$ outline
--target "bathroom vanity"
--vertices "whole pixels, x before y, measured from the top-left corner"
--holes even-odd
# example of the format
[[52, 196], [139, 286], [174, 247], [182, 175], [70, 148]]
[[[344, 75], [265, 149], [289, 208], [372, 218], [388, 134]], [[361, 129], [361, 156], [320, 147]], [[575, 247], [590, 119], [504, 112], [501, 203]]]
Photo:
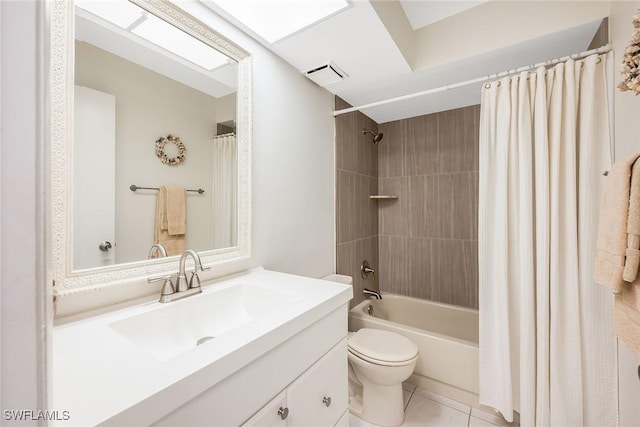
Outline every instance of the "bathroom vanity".
[[157, 425], [161, 426], [306, 425], [348, 425], [347, 359], [346, 348], [348, 301], [352, 298], [352, 287], [338, 283], [258, 269], [207, 285], [201, 294], [171, 303], [149, 302], [107, 314], [55, 326], [53, 334], [53, 407], [69, 411], [70, 421], [61, 421], [59, 425]]
[[[203, 2], [172, 2], [157, 0], [133, 0], [121, 3], [133, 21], [122, 26], [92, 2], [50, 1], [50, 87], [51, 147], [49, 171], [51, 265], [52, 315], [57, 324], [47, 339], [51, 343], [49, 409], [67, 412], [69, 420], [54, 421], [53, 425], [76, 426], [103, 425], [136, 426], [343, 425], [347, 425], [347, 361], [346, 346], [348, 303], [353, 293], [349, 285], [249, 268], [258, 264], [251, 257], [253, 98], [253, 62], [251, 53], [210, 26], [229, 27]], [[213, 268], [203, 276], [203, 292], [172, 302], [158, 303], [162, 279], [193, 268], [174, 256], [146, 259], [149, 248], [155, 241], [153, 224], [157, 205], [156, 190], [164, 184], [185, 187], [190, 216], [185, 246], [198, 252], [202, 266]], [[90, 129], [88, 142], [94, 142], [94, 126], [76, 114], [83, 110], [76, 85], [116, 96], [116, 116], [131, 118], [126, 128], [109, 123], [104, 134], [118, 133], [115, 143], [126, 156], [93, 156], [117, 176], [108, 180], [115, 199], [108, 202], [95, 187], [97, 168], [79, 156], [85, 138], [76, 126]], [[158, 24], [162, 33], [208, 49], [203, 58], [223, 54], [221, 65], [214, 69], [193, 66], [168, 44], [157, 50], [143, 35], [145, 27]], [[236, 147], [224, 181], [211, 179], [210, 130], [230, 121], [235, 124]], [[153, 148], [169, 131], [189, 144], [190, 161], [166, 165], [164, 149]], [[83, 206], [100, 207], [110, 221], [94, 221], [96, 214], [85, 215], [90, 231], [99, 222], [110, 222], [109, 231], [90, 238], [79, 213]], [[220, 225], [211, 205], [229, 212], [228, 225]], [[166, 88], [182, 85], [190, 92], [180, 101]], [[202, 109], [191, 100], [195, 96], [214, 110]], [[103, 311], [81, 319], [69, 317], [94, 310]], [[220, 182], [227, 182], [226, 191], [214, 191]], [[100, 55], [108, 66], [100, 66], [93, 56]], [[115, 70], [128, 71], [118, 79]], [[223, 201], [212, 195], [229, 194]], [[131, 305], [137, 297], [145, 302]]]

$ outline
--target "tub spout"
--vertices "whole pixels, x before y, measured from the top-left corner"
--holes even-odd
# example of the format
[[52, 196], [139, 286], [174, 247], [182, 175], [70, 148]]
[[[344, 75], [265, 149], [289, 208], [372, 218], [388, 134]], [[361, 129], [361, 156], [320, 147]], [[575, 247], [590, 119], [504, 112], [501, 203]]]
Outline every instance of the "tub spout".
[[363, 288], [363, 294], [366, 296], [371, 296], [379, 300], [383, 298], [382, 297], [379, 291], [376, 291], [365, 288], [364, 290]]

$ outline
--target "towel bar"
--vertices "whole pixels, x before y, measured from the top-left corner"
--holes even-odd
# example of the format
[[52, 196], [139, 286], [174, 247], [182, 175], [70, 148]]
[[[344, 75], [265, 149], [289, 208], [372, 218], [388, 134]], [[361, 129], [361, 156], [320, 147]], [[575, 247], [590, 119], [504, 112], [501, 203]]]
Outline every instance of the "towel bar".
[[[155, 187], [143, 187], [135, 185], [132, 185], [128, 188], [133, 192], [137, 191], [138, 189], [151, 190], [159, 190], [159, 188]], [[202, 194], [206, 191], [200, 188], [196, 190], [192, 189], [188, 189], [184, 191], [191, 192], [197, 192], [198, 194]]]

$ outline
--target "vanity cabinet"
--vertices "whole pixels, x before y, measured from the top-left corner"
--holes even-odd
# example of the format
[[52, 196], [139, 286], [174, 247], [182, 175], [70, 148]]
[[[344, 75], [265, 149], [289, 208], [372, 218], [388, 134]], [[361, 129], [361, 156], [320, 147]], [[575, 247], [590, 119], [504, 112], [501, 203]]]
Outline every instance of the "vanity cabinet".
[[[112, 419], [111, 425], [122, 425], [126, 422], [168, 427], [201, 426], [214, 427], [246, 426], [303, 427], [316, 426], [329, 427], [337, 425], [340, 419], [344, 424], [344, 415], [348, 407], [347, 323], [348, 305], [344, 304], [318, 320], [261, 356], [247, 361], [243, 368], [153, 423], [145, 422], [141, 419], [123, 418]], [[204, 369], [197, 376], [198, 381], [208, 382], [209, 373]], [[278, 413], [281, 408], [289, 410], [284, 421]], [[174, 388], [171, 397], [180, 396], [182, 392]]]
[[267, 426], [280, 427], [335, 426], [348, 409], [348, 394], [347, 341], [343, 339], [318, 361], [289, 385], [287, 389], [273, 399], [245, 423], [242, 427], [260, 427]]

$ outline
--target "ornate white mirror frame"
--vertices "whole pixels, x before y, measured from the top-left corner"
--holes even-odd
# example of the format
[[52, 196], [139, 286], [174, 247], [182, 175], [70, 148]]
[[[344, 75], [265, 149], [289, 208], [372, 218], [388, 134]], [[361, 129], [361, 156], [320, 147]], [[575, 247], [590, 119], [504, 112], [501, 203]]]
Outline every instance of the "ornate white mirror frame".
[[[176, 269], [177, 257], [163, 258], [75, 271], [72, 267], [72, 184], [74, 60], [74, 6], [71, 0], [55, 0], [49, 3], [50, 11], [50, 140], [51, 144], [50, 161], [50, 207], [51, 269], [55, 296], [61, 296], [99, 289], [131, 282], [138, 282], [147, 277], [172, 272]], [[237, 207], [238, 223], [237, 246], [223, 249], [200, 252], [203, 263], [208, 266], [250, 258], [251, 244], [251, 158], [252, 136], [252, 60], [248, 53], [172, 3], [160, 0], [129, 0], [144, 9], [223, 53], [238, 63], [237, 114], [238, 168], [238, 201]]]

